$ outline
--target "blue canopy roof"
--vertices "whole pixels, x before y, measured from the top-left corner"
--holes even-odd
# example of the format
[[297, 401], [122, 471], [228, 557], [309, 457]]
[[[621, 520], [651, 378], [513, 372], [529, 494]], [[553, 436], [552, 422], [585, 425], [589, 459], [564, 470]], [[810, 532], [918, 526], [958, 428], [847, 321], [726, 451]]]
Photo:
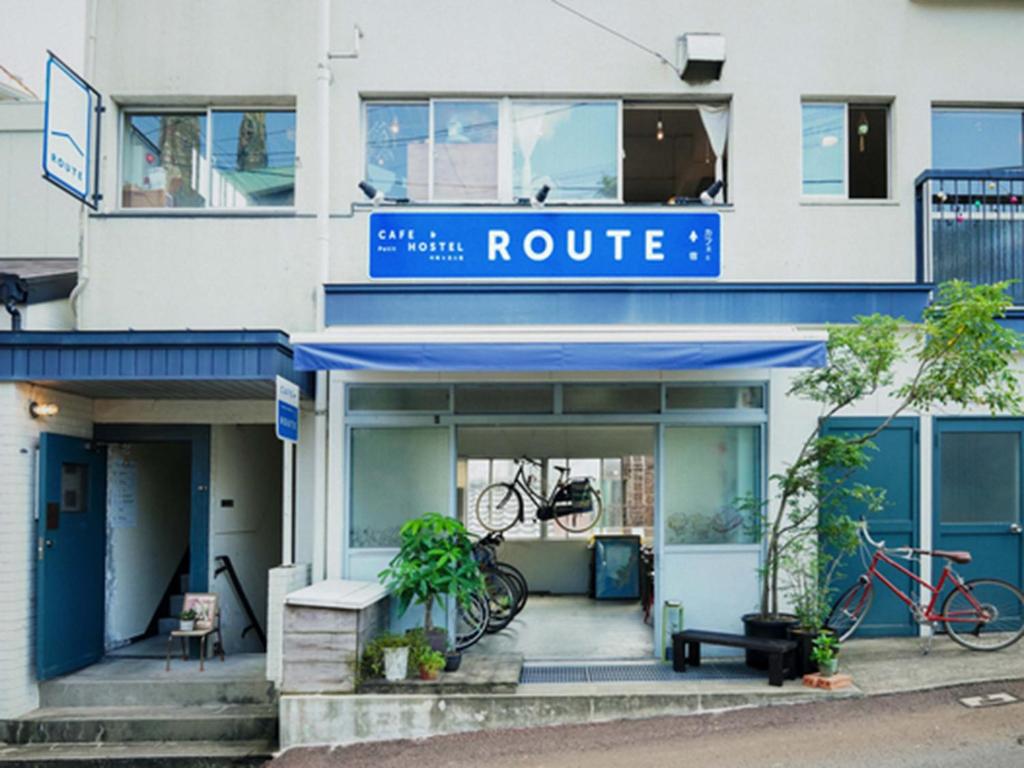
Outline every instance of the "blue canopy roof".
[[274, 397], [274, 377], [280, 375], [296, 383], [308, 394], [313, 390], [312, 375], [296, 371], [287, 335], [280, 331], [227, 330], [223, 331], [31, 331], [0, 333], [0, 381], [31, 381], [96, 396], [205, 397]]

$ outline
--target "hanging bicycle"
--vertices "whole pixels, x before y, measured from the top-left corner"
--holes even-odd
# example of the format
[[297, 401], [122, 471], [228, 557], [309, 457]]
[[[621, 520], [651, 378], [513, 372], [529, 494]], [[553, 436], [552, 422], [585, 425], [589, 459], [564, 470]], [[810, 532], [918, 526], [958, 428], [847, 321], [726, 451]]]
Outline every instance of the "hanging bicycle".
[[553, 520], [557, 525], [568, 532], [579, 533], [589, 530], [597, 525], [601, 518], [602, 502], [599, 491], [594, 488], [589, 478], [569, 479], [570, 467], [556, 466], [559, 476], [548, 496], [532, 487], [532, 477], [526, 474], [526, 464], [542, 467], [543, 463], [524, 456], [515, 460], [517, 471], [511, 482], [498, 482], [487, 486], [478, 496], [475, 503], [475, 514], [478, 522], [484, 529], [494, 532], [504, 532], [525, 520], [524, 495], [536, 506], [536, 520], [541, 521]]

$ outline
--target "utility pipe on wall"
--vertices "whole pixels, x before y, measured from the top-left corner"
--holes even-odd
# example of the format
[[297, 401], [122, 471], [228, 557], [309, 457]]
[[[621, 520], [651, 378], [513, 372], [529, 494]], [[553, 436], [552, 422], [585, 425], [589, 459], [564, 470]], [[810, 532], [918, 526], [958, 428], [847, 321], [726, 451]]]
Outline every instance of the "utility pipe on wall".
[[[315, 298], [315, 327], [319, 331], [325, 327], [325, 287], [329, 273], [330, 245], [329, 210], [330, 202], [330, 57], [330, 0], [319, 0], [318, 10], [317, 69], [316, 79], [317, 107], [317, 156], [313, 166], [317, 175], [316, 234], [318, 266], [318, 276]], [[314, 534], [312, 577], [313, 582], [326, 578], [327, 549], [331, 544], [327, 536], [327, 394], [328, 378], [326, 372], [318, 371], [315, 379], [313, 528]]]

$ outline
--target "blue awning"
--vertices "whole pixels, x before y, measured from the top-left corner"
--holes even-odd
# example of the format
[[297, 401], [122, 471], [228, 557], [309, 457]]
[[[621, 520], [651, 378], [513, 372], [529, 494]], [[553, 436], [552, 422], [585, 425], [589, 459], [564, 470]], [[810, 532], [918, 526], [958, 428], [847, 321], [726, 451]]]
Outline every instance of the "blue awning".
[[825, 341], [820, 339], [807, 339], [735, 341], [575, 342], [374, 343], [331, 341], [293, 342], [296, 369], [302, 370], [455, 371], [703, 370], [712, 369], [822, 367], [826, 359]]

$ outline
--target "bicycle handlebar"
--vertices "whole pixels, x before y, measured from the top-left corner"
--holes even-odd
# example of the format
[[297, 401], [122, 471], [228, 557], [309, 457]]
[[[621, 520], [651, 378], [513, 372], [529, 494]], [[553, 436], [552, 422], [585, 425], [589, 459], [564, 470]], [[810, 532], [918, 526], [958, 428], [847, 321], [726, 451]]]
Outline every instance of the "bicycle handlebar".
[[884, 540], [878, 541], [872, 538], [869, 532], [867, 522], [864, 518], [861, 519], [859, 526], [859, 531], [867, 543], [878, 549], [884, 549], [886, 545]]

